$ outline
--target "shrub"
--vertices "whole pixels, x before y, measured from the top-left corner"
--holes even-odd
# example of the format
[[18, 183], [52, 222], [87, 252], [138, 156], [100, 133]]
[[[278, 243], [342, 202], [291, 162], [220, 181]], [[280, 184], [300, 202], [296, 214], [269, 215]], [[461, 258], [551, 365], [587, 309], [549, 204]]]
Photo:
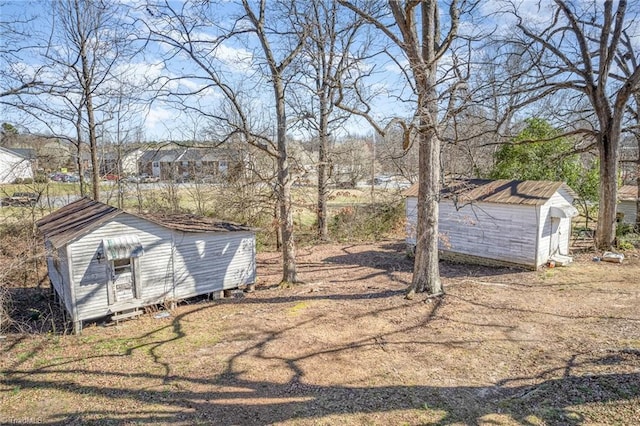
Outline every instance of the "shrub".
[[339, 241], [356, 240], [360, 241], [371, 240], [375, 241], [385, 237], [397, 231], [401, 226], [404, 216], [404, 209], [402, 203], [395, 203], [391, 204], [379, 204], [357, 205], [349, 206], [341, 208], [332, 218], [329, 224], [329, 231], [332, 238]]
[[630, 232], [619, 236], [616, 239], [616, 247], [621, 250], [632, 250], [635, 248], [640, 248], [640, 234]]

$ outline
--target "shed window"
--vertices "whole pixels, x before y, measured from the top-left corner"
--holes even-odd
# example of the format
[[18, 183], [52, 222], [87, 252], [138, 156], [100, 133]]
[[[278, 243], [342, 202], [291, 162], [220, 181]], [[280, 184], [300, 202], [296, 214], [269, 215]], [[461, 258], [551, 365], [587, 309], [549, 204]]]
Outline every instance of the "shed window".
[[113, 261], [113, 267], [114, 273], [115, 275], [119, 275], [125, 273], [131, 273], [132, 271], [131, 258], [126, 258], [128, 259], [117, 259]]

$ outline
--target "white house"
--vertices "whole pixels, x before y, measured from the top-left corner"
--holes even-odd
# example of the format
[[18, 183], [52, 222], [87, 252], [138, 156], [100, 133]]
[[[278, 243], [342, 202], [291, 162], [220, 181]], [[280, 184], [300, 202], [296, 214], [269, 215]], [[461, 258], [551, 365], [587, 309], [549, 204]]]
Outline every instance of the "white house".
[[[572, 260], [568, 258], [571, 230], [571, 218], [578, 214], [572, 203], [576, 194], [563, 182], [542, 181], [474, 180], [451, 181], [442, 191], [439, 206], [439, 250], [441, 258], [463, 262], [494, 265], [516, 266], [536, 269], [554, 257], [564, 263]], [[412, 248], [416, 243], [417, 205], [418, 186], [416, 183], [406, 191], [407, 243]]]
[[619, 202], [617, 208], [617, 212], [623, 214], [622, 219], [622, 223], [632, 224], [636, 224], [638, 193], [638, 187], [633, 185], [623, 185], [618, 190], [618, 198]]
[[17, 179], [25, 179], [29, 178], [32, 179], [34, 178], [31, 161], [12, 150], [0, 147], [0, 184], [12, 183]]
[[255, 283], [255, 232], [248, 227], [190, 215], [158, 216], [132, 214], [108, 205], [82, 197], [36, 222], [45, 239], [48, 272], [51, 284], [74, 323], [74, 331], [80, 332], [83, 321], [111, 315], [115, 319], [136, 315], [141, 307], [163, 303], [172, 303], [178, 300]]

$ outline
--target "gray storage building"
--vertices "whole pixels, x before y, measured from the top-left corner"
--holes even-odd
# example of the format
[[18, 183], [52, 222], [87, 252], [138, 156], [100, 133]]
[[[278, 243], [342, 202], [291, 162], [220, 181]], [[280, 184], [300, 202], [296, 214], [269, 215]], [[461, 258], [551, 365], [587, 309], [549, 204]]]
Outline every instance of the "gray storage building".
[[191, 215], [137, 215], [84, 197], [71, 203], [38, 221], [37, 226], [44, 236], [47, 253], [48, 274], [52, 285], [73, 321], [76, 333], [81, 330], [83, 321], [111, 315], [120, 318], [134, 314], [142, 307], [162, 303], [172, 303], [177, 300], [255, 283], [256, 272], [255, 253], [255, 231], [245, 226]]
[[625, 223], [635, 225], [636, 221], [637, 213], [638, 187], [634, 185], [623, 185], [618, 190], [618, 198], [619, 202], [617, 208], [617, 212], [622, 214], [622, 222]]

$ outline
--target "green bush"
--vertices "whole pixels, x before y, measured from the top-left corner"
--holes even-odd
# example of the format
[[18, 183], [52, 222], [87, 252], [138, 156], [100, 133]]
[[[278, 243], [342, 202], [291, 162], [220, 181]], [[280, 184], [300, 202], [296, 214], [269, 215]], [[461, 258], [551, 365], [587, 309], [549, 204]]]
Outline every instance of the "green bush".
[[40, 173], [35, 176], [34, 181], [36, 183], [46, 183], [49, 181], [48, 177], [44, 174], [43, 174]]
[[16, 178], [13, 183], [16, 184], [31, 184], [35, 181], [31, 178]]
[[331, 219], [329, 226], [329, 231], [331, 238], [340, 241], [366, 241], [371, 240], [376, 241], [388, 236], [401, 228], [404, 218], [404, 212], [403, 203], [395, 203], [391, 204], [379, 204], [357, 205], [349, 206], [341, 208]]

